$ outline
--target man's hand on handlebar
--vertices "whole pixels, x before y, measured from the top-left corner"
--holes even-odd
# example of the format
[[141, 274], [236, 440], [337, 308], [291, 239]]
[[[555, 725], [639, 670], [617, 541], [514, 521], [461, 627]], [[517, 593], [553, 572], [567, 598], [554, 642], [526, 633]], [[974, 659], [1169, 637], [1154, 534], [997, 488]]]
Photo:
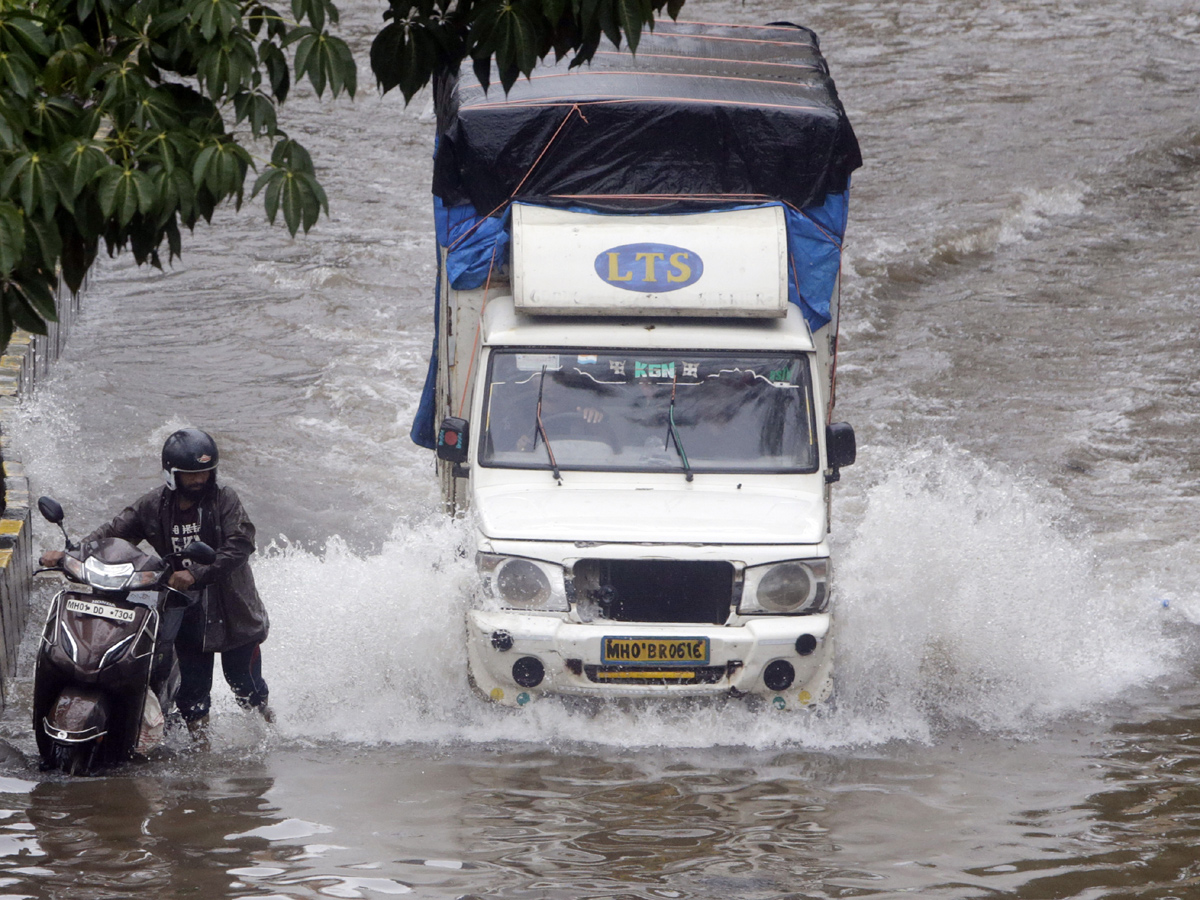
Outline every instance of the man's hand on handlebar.
[[185, 592], [191, 588], [195, 582], [195, 578], [191, 573], [185, 569], [173, 572], [168, 581], [168, 586], [173, 589], [178, 591]]
[[60, 550], [47, 550], [41, 556], [39, 562], [42, 567], [49, 568], [53, 568], [59, 566], [66, 553]]

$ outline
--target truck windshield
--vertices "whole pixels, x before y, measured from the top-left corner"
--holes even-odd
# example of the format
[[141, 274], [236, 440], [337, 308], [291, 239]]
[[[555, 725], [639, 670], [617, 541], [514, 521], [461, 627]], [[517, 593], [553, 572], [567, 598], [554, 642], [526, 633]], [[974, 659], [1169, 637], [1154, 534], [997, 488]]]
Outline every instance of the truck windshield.
[[[551, 468], [551, 452], [559, 469], [712, 472], [816, 472], [818, 463], [809, 361], [804, 354], [669, 352], [541, 350], [494, 350], [490, 356], [479, 463], [489, 467]], [[543, 430], [538, 428], [538, 394]]]

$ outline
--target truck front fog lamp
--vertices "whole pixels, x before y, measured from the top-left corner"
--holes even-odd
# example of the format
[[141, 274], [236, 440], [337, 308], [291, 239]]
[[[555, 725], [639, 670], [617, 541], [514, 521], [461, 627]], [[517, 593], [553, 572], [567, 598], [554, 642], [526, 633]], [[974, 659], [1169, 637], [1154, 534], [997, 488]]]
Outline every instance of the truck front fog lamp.
[[544, 678], [544, 665], [535, 657], [522, 657], [515, 662], [512, 668], [512, 678], [520, 687], [531, 688], [538, 686]]
[[494, 648], [501, 652], [505, 652], [509, 650], [513, 647], [514, 641], [511, 635], [507, 631], [497, 630], [491, 634], [491, 643]]
[[764, 684], [772, 691], [783, 691], [790, 687], [794, 681], [795, 671], [792, 665], [784, 660], [775, 660], [766, 667], [763, 674]]

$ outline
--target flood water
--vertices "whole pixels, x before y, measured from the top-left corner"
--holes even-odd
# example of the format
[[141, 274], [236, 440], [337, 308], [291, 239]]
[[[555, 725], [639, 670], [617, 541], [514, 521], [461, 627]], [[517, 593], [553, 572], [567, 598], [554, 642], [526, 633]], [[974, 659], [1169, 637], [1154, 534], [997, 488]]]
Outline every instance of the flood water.
[[[24, 407], [14, 435], [36, 493], [57, 496], [78, 535], [157, 483], [161, 440], [185, 423], [211, 429], [222, 445], [221, 479], [237, 488], [259, 529], [256, 575], [274, 621], [263, 662], [279, 723], [271, 729], [236, 709], [222, 684], [215, 690], [214, 747], [206, 754], [176, 738], [163, 757], [107, 777], [72, 781], [38, 772], [28, 723], [32, 649], [28, 635], [0, 731], [13, 750], [0, 766], [0, 898], [254, 897], [621, 898], [1200, 898], [1200, 674], [1197, 663], [1200, 507], [1200, 12], [1185, 0], [927, 0], [786, 4], [689, 0], [683, 19], [758, 23], [792, 18], [816, 29], [863, 148], [846, 245], [837, 417], [856, 426], [860, 455], [834, 494], [839, 705], [830, 716], [806, 718], [730, 705], [579, 710], [548, 703], [510, 713], [480, 703], [467, 687], [461, 629], [465, 531], [439, 514], [431, 456], [407, 439], [432, 337], [431, 109], [366, 91], [354, 104], [298, 98], [283, 126], [302, 136], [321, 167], [333, 214], [301, 240], [261, 226], [259, 207], [225, 212], [186, 242], [184, 260], [162, 274], [107, 260], [98, 269], [65, 357]], [[374, 2], [342, 0], [343, 22], [362, 63], [381, 11]], [[57, 548], [58, 536], [39, 522], [37, 544]], [[43, 588], [29, 628], [36, 633], [50, 588]]]

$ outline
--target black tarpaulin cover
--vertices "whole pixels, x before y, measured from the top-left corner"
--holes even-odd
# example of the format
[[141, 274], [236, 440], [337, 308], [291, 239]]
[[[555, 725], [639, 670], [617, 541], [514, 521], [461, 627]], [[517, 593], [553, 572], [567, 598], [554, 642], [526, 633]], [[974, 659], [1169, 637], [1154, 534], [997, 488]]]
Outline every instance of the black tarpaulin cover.
[[685, 196], [710, 207], [727, 200], [779, 199], [799, 208], [821, 203], [827, 193], [846, 190], [849, 174], [862, 164], [858, 145], [812, 30], [787, 24], [760, 27], [663, 22], [642, 36], [636, 56], [603, 42], [592, 63], [570, 70], [567, 61], [542, 63], [528, 79], [520, 78], [506, 97], [497, 81], [486, 94], [470, 72], [439, 78], [434, 90], [439, 132], [433, 191], [448, 206], [470, 203], [480, 215], [491, 215], [513, 199], [553, 205], [622, 206], [633, 196], [644, 198], [638, 205], [660, 208], [679, 205]]

